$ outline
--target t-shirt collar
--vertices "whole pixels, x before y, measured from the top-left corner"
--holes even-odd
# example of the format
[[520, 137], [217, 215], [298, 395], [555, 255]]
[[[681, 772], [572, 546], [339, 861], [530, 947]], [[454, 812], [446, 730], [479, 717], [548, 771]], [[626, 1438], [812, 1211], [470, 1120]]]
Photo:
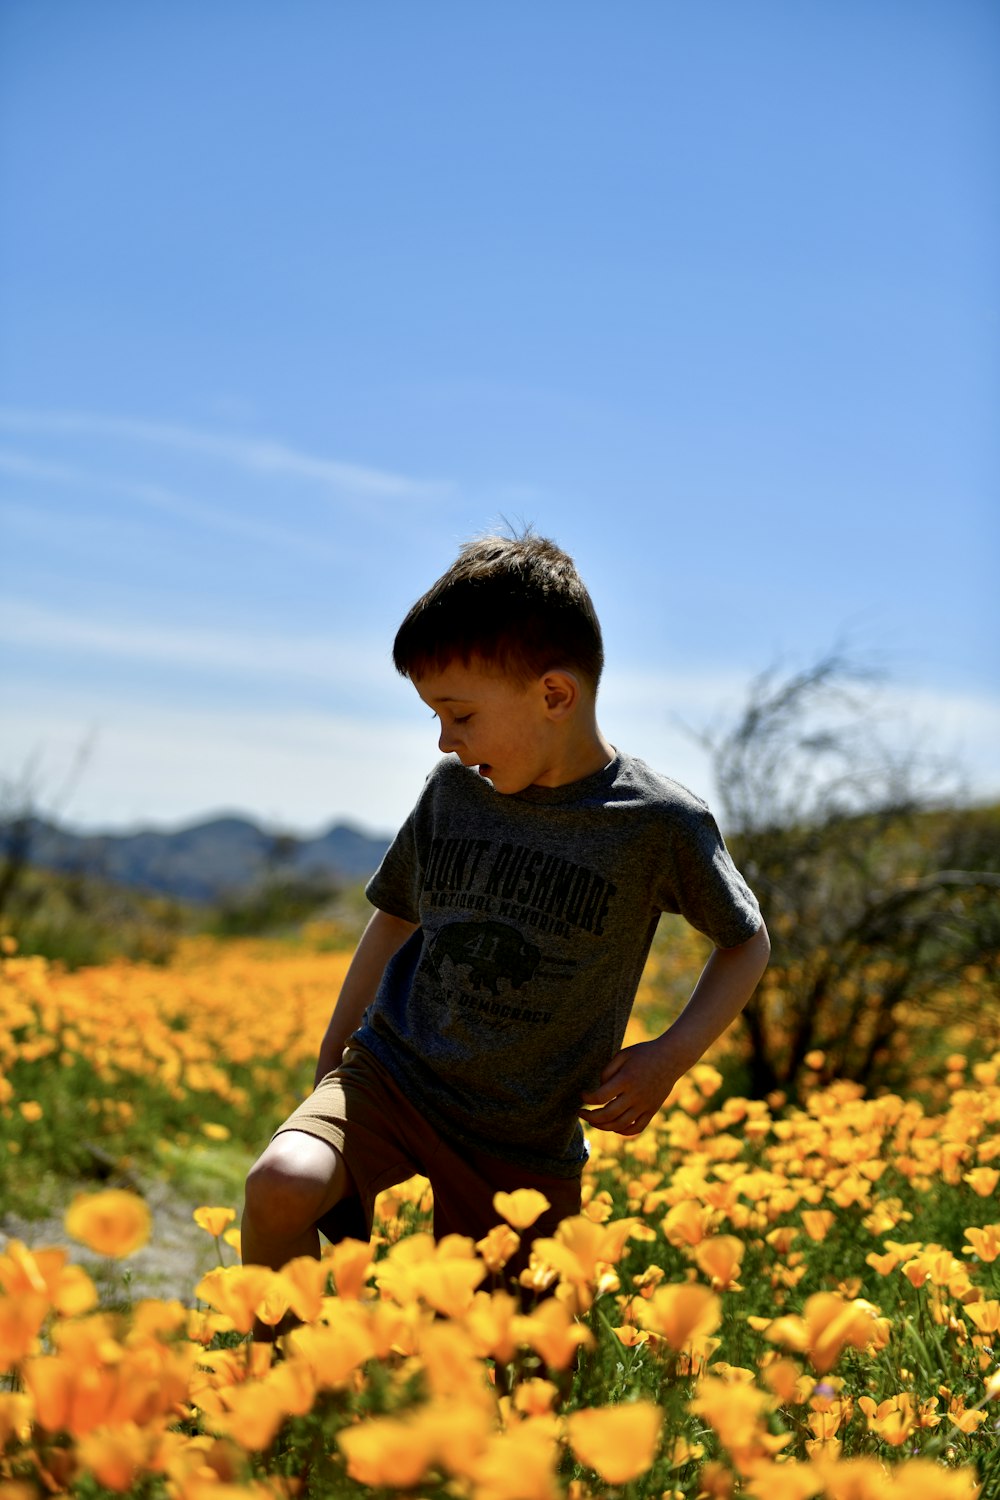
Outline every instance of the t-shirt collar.
[[616, 749], [612, 760], [602, 769], [576, 781], [553, 787], [531, 785], [516, 793], [508, 794], [516, 800], [550, 806], [585, 801], [613, 783], [621, 769], [622, 757]]

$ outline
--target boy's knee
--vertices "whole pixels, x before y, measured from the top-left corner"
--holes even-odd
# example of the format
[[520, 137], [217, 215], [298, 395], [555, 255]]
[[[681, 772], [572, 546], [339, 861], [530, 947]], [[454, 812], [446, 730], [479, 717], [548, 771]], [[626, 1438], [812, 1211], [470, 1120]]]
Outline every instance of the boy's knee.
[[342, 1195], [345, 1172], [341, 1159], [332, 1147], [317, 1139], [308, 1137], [298, 1143], [280, 1135], [275, 1138], [250, 1170], [245, 1185], [245, 1206], [252, 1219], [269, 1218], [295, 1231], [312, 1225]]

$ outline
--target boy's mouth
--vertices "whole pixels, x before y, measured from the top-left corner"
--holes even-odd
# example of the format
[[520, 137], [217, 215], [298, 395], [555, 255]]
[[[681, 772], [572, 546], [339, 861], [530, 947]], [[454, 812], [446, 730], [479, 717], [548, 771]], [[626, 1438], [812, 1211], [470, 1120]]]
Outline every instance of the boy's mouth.
[[480, 763], [477, 769], [480, 776], [489, 778], [491, 768], [490, 763]]

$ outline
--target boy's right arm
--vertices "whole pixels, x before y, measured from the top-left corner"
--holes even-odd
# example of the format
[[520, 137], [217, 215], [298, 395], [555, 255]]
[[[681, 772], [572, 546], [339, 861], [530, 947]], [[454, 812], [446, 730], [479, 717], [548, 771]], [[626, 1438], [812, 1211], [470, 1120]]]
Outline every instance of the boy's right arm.
[[364, 1011], [374, 999], [388, 961], [417, 929], [417, 924], [411, 923], [376, 909], [358, 945], [346, 975], [320, 1048], [315, 1078], [316, 1084], [340, 1062], [346, 1043], [361, 1021]]

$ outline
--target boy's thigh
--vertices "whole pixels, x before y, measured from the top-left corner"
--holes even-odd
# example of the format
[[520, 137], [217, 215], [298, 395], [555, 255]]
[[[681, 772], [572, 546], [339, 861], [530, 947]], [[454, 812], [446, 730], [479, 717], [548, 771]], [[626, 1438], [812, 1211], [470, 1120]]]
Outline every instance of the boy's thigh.
[[385, 1188], [398, 1184], [422, 1170], [414, 1157], [392, 1080], [364, 1048], [348, 1048], [340, 1065], [319, 1082], [311, 1095], [286, 1119], [273, 1136], [271, 1146], [277, 1148], [285, 1137], [292, 1141], [305, 1134], [329, 1145], [347, 1170], [343, 1190], [332, 1195], [335, 1201], [315, 1220], [322, 1233], [335, 1242], [347, 1237], [363, 1239], [370, 1237], [375, 1198]]

